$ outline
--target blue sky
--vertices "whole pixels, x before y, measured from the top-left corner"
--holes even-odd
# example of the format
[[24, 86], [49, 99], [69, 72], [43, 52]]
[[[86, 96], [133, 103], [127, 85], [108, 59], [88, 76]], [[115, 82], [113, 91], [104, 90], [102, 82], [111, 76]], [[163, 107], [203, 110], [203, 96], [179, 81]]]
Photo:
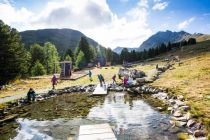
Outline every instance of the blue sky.
[[210, 34], [210, 0], [0, 0], [0, 19], [11, 26], [18, 29], [19, 31], [40, 29], [49, 28], [69, 28], [78, 30], [97, 41], [106, 47], [114, 48], [118, 46], [127, 47], [139, 47], [143, 41], [153, 34], [159, 31], [171, 30], [172, 31], [178, 31], [183, 30], [192, 33], [201, 33]]

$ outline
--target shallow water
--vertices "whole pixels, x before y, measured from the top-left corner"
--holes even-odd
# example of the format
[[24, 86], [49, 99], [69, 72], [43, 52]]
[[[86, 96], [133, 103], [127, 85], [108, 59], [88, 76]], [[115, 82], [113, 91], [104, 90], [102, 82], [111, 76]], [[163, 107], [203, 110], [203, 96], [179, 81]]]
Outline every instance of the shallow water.
[[41, 121], [25, 119], [21, 118], [17, 120], [21, 127], [19, 128], [17, 136], [13, 139], [18, 140], [24, 140], [28, 139], [37, 140], [43, 139], [47, 140], [56, 139], [66, 139], [70, 137], [74, 139], [77, 139], [79, 127], [81, 125], [87, 124], [108, 123], [112, 126], [114, 132], [117, 138], [121, 140], [137, 140], [141, 139], [162, 140], [172, 140], [177, 139], [176, 134], [172, 134], [169, 122], [169, 116], [166, 114], [162, 114], [154, 110], [153, 108], [143, 101], [139, 99], [137, 100], [132, 100], [127, 94], [123, 93], [112, 93], [105, 97], [105, 100], [103, 104], [99, 104], [92, 108], [86, 118], [64, 119], [56, 119], [52, 121]]

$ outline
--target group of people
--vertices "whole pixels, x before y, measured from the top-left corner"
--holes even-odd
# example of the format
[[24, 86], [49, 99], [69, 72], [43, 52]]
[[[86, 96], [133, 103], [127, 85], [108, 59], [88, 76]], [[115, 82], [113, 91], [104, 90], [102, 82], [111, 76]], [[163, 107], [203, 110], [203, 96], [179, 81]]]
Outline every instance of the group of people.
[[[126, 74], [126, 76], [125, 74], [123, 80], [122, 77], [119, 73], [119, 79], [122, 80], [122, 81], [124, 85], [128, 85], [132, 84], [133, 80], [131, 76], [131, 75]], [[28, 101], [34, 101], [36, 96], [36, 94], [33, 88], [30, 88], [27, 94], [27, 97]], [[57, 75], [53, 75], [52, 79], [51, 80], [52, 85], [52, 89], [55, 89], [55, 85], [57, 85], [58, 81], [57, 77], [55, 76]], [[105, 80], [102, 74], [98, 74], [97, 76], [101, 86], [103, 86], [103, 83], [105, 86]], [[116, 84], [117, 83], [116, 78], [116, 74], [114, 74], [112, 78], [112, 84]], [[93, 80], [92, 77], [92, 73], [90, 69], [88, 73], [89, 79], [92, 83]]]

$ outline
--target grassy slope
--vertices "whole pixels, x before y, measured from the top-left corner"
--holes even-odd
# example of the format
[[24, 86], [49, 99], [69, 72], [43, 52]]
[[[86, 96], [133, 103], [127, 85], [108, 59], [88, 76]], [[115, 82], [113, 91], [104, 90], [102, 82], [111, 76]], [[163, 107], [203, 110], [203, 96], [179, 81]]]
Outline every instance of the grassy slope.
[[187, 102], [192, 108], [192, 113], [194, 117], [203, 122], [209, 127], [210, 125], [210, 98], [209, 100], [210, 92], [210, 41], [204, 41], [206, 42], [201, 42], [195, 45], [187, 46], [186, 46], [181, 50], [183, 51], [179, 50], [174, 52], [170, 52], [170, 54], [179, 55], [183, 63], [179, 67], [178, 64], [174, 65], [175, 69], [171, 70], [168, 71], [163, 74], [160, 79], [156, 80], [152, 85], [154, 86], [167, 88], [174, 92], [178, 95], [182, 95], [186, 98]]

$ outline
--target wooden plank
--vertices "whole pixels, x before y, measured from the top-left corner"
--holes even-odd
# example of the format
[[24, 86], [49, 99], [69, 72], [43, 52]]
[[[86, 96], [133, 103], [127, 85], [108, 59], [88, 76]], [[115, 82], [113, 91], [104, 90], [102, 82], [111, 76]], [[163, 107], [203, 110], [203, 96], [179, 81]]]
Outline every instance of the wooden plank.
[[79, 140], [116, 140], [116, 138], [110, 126], [108, 125], [110, 124], [98, 124], [94, 125], [84, 125], [80, 126], [79, 135]]
[[106, 95], [107, 93], [107, 85], [104, 85], [103, 83], [102, 87], [99, 83], [92, 94], [93, 95]]

